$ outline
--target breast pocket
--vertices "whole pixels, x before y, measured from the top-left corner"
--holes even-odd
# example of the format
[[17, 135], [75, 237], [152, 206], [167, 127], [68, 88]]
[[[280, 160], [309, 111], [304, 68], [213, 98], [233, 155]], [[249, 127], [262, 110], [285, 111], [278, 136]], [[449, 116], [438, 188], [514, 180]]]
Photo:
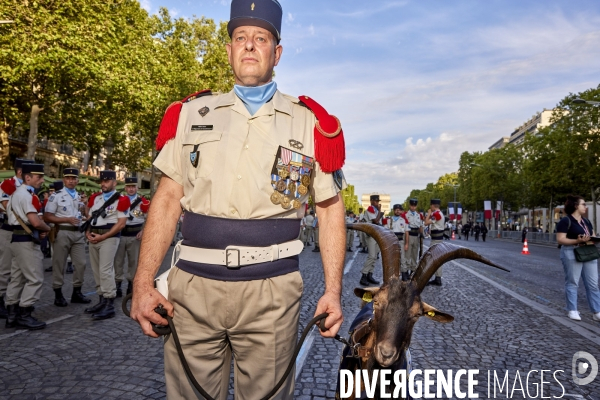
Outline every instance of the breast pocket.
[[188, 158], [186, 163], [189, 181], [193, 181], [197, 178], [206, 177], [213, 171], [222, 137], [222, 131], [210, 131], [212, 132], [192, 133], [188, 134], [184, 139], [184, 153]]

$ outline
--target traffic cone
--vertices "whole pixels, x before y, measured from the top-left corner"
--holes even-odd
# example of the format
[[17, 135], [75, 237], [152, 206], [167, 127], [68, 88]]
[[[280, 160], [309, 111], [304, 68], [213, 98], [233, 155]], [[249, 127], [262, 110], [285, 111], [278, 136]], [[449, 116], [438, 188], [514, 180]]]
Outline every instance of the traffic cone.
[[529, 255], [530, 254], [528, 250], [528, 248], [527, 239], [525, 239], [523, 248], [522, 253], [522, 254], [527, 255]]
[[455, 233], [453, 230], [452, 233], [451, 240], [455, 240]]

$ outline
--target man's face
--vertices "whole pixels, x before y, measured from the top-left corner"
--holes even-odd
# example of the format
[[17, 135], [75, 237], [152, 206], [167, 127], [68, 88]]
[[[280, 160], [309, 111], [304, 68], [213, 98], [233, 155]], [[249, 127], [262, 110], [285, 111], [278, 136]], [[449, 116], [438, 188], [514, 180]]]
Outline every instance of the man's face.
[[379, 208], [379, 205], [380, 201], [378, 200], [371, 200], [371, 205], [376, 207]]
[[130, 196], [132, 196], [136, 194], [138, 189], [136, 185], [126, 185], [125, 188], [126, 193]]
[[108, 179], [104, 180], [102, 180], [100, 184], [101, 185], [101, 189], [103, 193], [108, 193], [112, 191], [113, 191], [116, 186], [116, 180]]
[[23, 177], [24, 183], [36, 189], [40, 188], [44, 182], [44, 175], [34, 174], [24, 174]]
[[78, 177], [68, 176], [70, 177], [64, 177], [63, 179], [63, 185], [69, 189], [75, 189], [78, 183]]
[[402, 211], [402, 210], [398, 208], [394, 210], [394, 213], [396, 216], [400, 216]]
[[415, 210], [416, 212], [416, 207], [418, 206], [414, 205], [411, 204], [410, 206], [410, 210], [414, 212]]
[[229, 62], [233, 70], [236, 85], [253, 87], [263, 85], [271, 81], [274, 68], [278, 63], [282, 53], [282, 46], [277, 44], [276, 40], [270, 32], [262, 28], [251, 26], [243, 26], [233, 30], [231, 42], [226, 47]]

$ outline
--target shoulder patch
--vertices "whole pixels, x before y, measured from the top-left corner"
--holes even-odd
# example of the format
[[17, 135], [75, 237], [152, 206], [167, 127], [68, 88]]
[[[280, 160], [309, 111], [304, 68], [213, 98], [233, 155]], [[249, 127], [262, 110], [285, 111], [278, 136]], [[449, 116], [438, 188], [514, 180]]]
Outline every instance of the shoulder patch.
[[49, 198], [48, 200], [49, 202], [53, 202], [56, 196], [56, 194], [52, 194]]
[[166, 144], [166, 143], [175, 138], [180, 114], [183, 104], [200, 97], [212, 94], [211, 90], [204, 90], [190, 95], [180, 101], [177, 101], [168, 106], [166, 110], [160, 125], [156, 142], [156, 148], [159, 152]]
[[118, 201], [117, 210], [123, 212], [124, 212], [128, 211], [131, 204], [131, 203], [128, 197], [126, 196], [121, 196]]
[[11, 195], [15, 192], [16, 188], [14, 178], [8, 178], [10, 179], [5, 179], [0, 185], [0, 187], [4, 193], [5, 193], [10, 196]]
[[318, 103], [309, 97], [304, 95], [299, 97], [299, 101], [313, 112], [317, 120], [314, 130], [315, 150], [315, 158], [319, 162], [322, 172], [331, 173], [342, 168], [345, 161], [345, 143], [341, 124], [338, 118], [330, 114]]

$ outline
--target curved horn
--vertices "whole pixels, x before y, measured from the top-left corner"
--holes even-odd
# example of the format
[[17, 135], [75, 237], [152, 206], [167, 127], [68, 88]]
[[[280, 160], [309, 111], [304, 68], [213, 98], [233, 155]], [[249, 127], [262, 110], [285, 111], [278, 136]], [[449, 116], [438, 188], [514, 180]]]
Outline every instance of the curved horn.
[[347, 224], [347, 228], [364, 232], [375, 239], [380, 248], [382, 256], [383, 274], [384, 283], [386, 283], [390, 280], [392, 276], [399, 276], [399, 269], [401, 252], [400, 249], [400, 244], [395, 234], [390, 230], [378, 225], [365, 223], [356, 223], [354, 224]]
[[478, 261], [491, 266], [510, 272], [509, 270], [491, 261], [470, 249], [460, 246], [444, 242], [431, 246], [423, 256], [420, 261], [417, 269], [410, 280], [415, 282], [419, 291], [422, 291], [426, 284], [437, 270], [445, 263], [455, 259], [463, 258]]

